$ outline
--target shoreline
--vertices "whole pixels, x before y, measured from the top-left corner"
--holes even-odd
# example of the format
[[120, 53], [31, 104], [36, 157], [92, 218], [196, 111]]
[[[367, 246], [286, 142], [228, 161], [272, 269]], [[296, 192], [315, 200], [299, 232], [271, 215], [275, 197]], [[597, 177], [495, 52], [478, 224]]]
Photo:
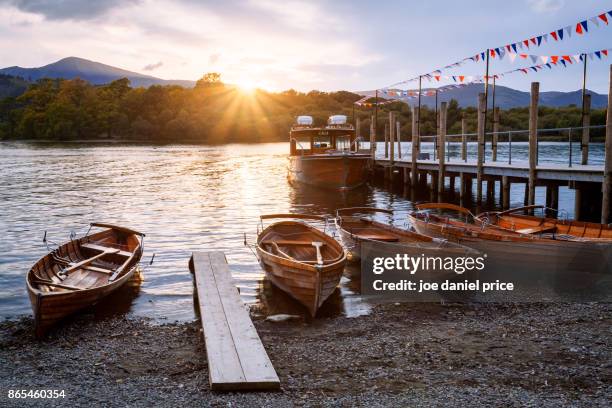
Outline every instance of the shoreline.
[[147, 319], [129, 319], [121, 316], [96, 321], [86, 314], [77, 315], [40, 342], [33, 339], [31, 318], [0, 322], [0, 386], [4, 406], [22, 406], [24, 400], [7, 400], [8, 389], [65, 389], [65, 400], [27, 400], [30, 404], [86, 406], [94, 402], [107, 406], [134, 406], [223, 405], [276, 406], [301, 405], [434, 406], [468, 404], [472, 406], [513, 405], [554, 406], [603, 406], [612, 399], [612, 345], [608, 342], [612, 325], [612, 304], [442, 305], [441, 304], [379, 304], [368, 316], [323, 318], [307, 323], [301, 320], [276, 323], [255, 319], [254, 324], [281, 380], [281, 391], [274, 393], [212, 393], [209, 389], [205, 349], [200, 322], [153, 324]]

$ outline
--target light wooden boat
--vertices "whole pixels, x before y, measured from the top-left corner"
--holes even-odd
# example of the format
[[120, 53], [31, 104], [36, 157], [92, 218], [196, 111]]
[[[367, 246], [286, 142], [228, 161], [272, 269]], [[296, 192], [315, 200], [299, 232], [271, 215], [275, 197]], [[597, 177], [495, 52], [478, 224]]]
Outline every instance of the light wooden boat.
[[600, 241], [601, 240], [612, 240], [612, 226], [604, 224], [552, 218], [529, 215], [517, 214], [526, 210], [543, 209], [543, 206], [535, 205], [515, 208], [499, 212], [486, 212], [479, 214], [474, 218], [484, 224], [494, 226], [506, 230], [522, 234], [553, 236], [569, 239]]
[[478, 252], [468, 247], [457, 244], [404, 229], [363, 217], [357, 217], [349, 214], [377, 212], [393, 215], [391, 210], [368, 207], [353, 207], [336, 210], [335, 224], [347, 252], [347, 256], [351, 262], [361, 261], [361, 244], [365, 242], [374, 242], [386, 245], [389, 249], [407, 251], [418, 257], [425, 252], [432, 256], [478, 256]]
[[[596, 242], [574, 238], [570, 236], [522, 233], [518, 231], [513, 231], [485, 222], [474, 215], [467, 209], [453, 204], [443, 203], [427, 203], [415, 206], [419, 210], [409, 213], [408, 218], [413, 227], [420, 233], [434, 237], [441, 238], [473, 248], [488, 256], [484, 273], [494, 273], [502, 278], [521, 274], [527, 281], [533, 276], [554, 276], [558, 283], [563, 279], [567, 287], [584, 285], [594, 282], [611, 273], [612, 243], [603, 240]], [[448, 216], [434, 213], [428, 210], [443, 210], [458, 213], [458, 215]]]
[[[335, 290], [341, 278], [346, 261], [346, 255], [341, 245], [334, 239], [325, 233], [312, 226], [300, 221], [290, 220], [282, 220], [274, 223], [265, 228], [258, 234], [256, 250], [261, 264], [269, 279], [277, 286], [306, 307], [314, 318], [318, 309]], [[262, 220], [285, 218], [325, 221], [324, 217], [296, 214], [273, 214], [260, 216]]]
[[142, 241], [145, 234], [122, 227], [107, 224], [91, 223], [92, 227], [104, 228], [104, 230], [65, 243], [36, 262], [27, 274], [26, 282], [35, 320], [35, 333], [37, 337], [42, 337], [50, 327], [65, 317], [97, 302], [122, 286], [132, 278], [142, 254]]

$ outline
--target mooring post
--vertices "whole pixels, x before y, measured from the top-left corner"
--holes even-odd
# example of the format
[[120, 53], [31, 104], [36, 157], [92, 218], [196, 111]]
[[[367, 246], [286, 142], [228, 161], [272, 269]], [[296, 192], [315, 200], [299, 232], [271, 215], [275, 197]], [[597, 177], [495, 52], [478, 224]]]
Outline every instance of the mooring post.
[[375, 157], [376, 151], [376, 139], [375, 130], [374, 119], [374, 115], [372, 115], [370, 125], [370, 142], [371, 158], [373, 162], [372, 165], [374, 166]]
[[357, 117], [356, 119], [355, 126], [356, 141], [355, 143], [357, 153], [359, 150], [359, 143], [361, 135], [361, 129], [360, 118]]
[[385, 123], [384, 135], [385, 145], [385, 158], [389, 158], [389, 127], [388, 123]]
[[415, 188], [418, 183], [418, 167], [417, 163], [419, 150], [418, 119], [418, 107], [413, 107], [412, 112], [412, 142], [411, 167], [412, 187]]
[[410, 168], [408, 167], [403, 167], [403, 176], [404, 184], [410, 185], [411, 183], [411, 179]]
[[400, 121], [398, 120], [396, 120], [396, 130], [395, 135], [397, 143], [398, 156], [398, 160], [402, 158], [401, 144], [401, 140]]
[[589, 146], [590, 138], [590, 128], [589, 130], [590, 122], [590, 116], [591, 98], [591, 94], [584, 94], [584, 112], [582, 120], [582, 127], [583, 125], [582, 134], [582, 140], [581, 144], [582, 156], [581, 165], [588, 165]]
[[462, 160], [465, 162], [467, 161], [467, 135], [466, 137], [467, 130], [466, 132], [467, 127], [466, 118], [465, 120], [464, 114], [462, 114], [461, 125], [462, 138], [461, 139], [462, 146], [461, 155]]
[[509, 181], [509, 177], [507, 176], [502, 176], [502, 188], [501, 195], [502, 209], [508, 209], [510, 205], [510, 193], [511, 185]]
[[447, 106], [447, 102], [443, 102], [440, 104], [439, 121], [438, 143], [439, 145], [439, 166], [438, 183], [437, 187], [439, 199], [440, 197], [441, 199], [443, 191], [445, 182], [445, 150], [446, 142], [445, 144], [446, 134]]
[[478, 100], [478, 125], [477, 136], [478, 140], [477, 159], [477, 205], [480, 205], [482, 198], [482, 184], [484, 155], [485, 133], [485, 126], [486, 104], [485, 93], [479, 93]]
[[389, 111], [389, 130], [390, 152], [390, 159], [391, 171], [394, 164], [395, 154], [395, 112], [391, 111], [390, 113]]
[[497, 149], [498, 141], [499, 121], [500, 111], [499, 107], [495, 107], [494, 109], [493, 116], [493, 125], [492, 148], [492, 161], [497, 161]]
[[557, 217], [558, 215], [559, 201], [558, 203], [559, 197], [559, 185], [555, 183], [555, 184], [548, 186], [551, 190], [550, 196], [550, 206], [555, 212], [554, 216]]
[[603, 196], [602, 199], [602, 206], [601, 223], [606, 224], [610, 222], [610, 196], [612, 192], [612, 65], [610, 65], [609, 83], [608, 104], [606, 122], [605, 156], [604, 173], [604, 177], [602, 189]]
[[[528, 198], [528, 205], [534, 205], [535, 201], [536, 174], [537, 152], [537, 133], [538, 111], [539, 87], [539, 82], [532, 82], [531, 87], [531, 96], [529, 116], [529, 150], [528, 154], [529, 158], [529, 179], [528, 183], [529, 187]], [[530, 214], [534, 211], [530, 210]]]

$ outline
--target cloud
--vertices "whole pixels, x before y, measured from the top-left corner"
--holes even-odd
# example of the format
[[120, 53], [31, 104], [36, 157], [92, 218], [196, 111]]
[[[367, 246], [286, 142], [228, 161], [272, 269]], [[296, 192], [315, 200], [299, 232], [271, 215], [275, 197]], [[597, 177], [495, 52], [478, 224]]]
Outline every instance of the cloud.
[[564, 6], [565, 2], [564, 0], [527, 0], [527, 2], [531, 8], [533, 10], [540, 13], [553, 12], [560, 10]]
[[105, 14], [110, 10], [120, 5], [133, 4], [140, 0], [95, 0], [91, 1], [71, 0], [0, 0], [0, 5], [9, 5], [17, 8], [22, 11], [42, 15], [48, 20], [90, 20]]
[[144, 67], [143, 68], [144, 71], [152, 71], [159, 68], [163, 66], [163, 62], [161, 61], [159, 61], [159, 62], [151, 64], [149, 64]]
[[221, 56], [221, 54], [219, 53], [214, 53], [216, 54], [211, 54], [209, 57], [208, 62], [210, 65], [214, 65], [219, 59]]

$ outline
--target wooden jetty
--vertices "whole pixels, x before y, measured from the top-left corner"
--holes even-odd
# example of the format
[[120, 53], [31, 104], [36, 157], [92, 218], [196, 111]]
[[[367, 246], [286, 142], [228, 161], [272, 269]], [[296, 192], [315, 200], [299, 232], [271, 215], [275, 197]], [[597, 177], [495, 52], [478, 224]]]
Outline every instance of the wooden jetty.
[[193, 252], [189, 265], [194, 277], [206, 348], [211, 389], [217, 391], [278, 390], [280, 386], [280, 381], [251, 320], [248, 312], [233, 281], [225, 256], [222, 252]]
[[[524, 205], [535, 204], [535, 186], [546, 186], [546, 206], [558, 210], [559, 186], [567, 186], [576, 192], [575, 219], [579, 219], [588, 211], [593, 212], [592, 205], [601, 206], [601, 223], [607, 224], [612, 221], [612, 122], [611, 109], [607, 110], [607, 121], [605, 127], [605, 154], [604, 165], [589, 164], [588, 159], [590, 136], [590, 97], [585, 98], [585, 112], [582, 121], [580, 140], [574, 143], [580, 146], [579, 163], [572, 162], [572, 149], [571, 128], [558, 130], [568, 131], [570, 146], [569, 161], [567, 165], [538, 162], [538, 136], [543, 130], [538, 128], [538, 113], [539, 83], [535, 82], [531, 84], [531, 98], [529, 116], [529, 130], [522, 133], [528, 133], [528, 160], [511, 160], [512, 131], [499, 131], [499, 111], [494, 109], [493, 134], [485, 132], [486, 103], [484, 93], [479, 95], [477, 134], [466, 134], [466, 121], [462, 118], [462, 135], [446, 135], [446, 103], [441, 103], [437, 135], [431, 136], [434, 146], [433, 159], [421, 154], [421, 141], [424, 137], [419, 134], [419, 116], [417, 107], [412, 108], [412, 155], [394, 156], [393, 142], [399, 142], [399, 134], [394, 134], [396, 115], [390, 112], [388, 127], [390, 135], [385, 137], [385, 157], [377, 156], [375, 147], [370, 148], [375, 178], [381, 173], [385, 179], [398, 178], [413, 188], [426, 185], [429, 176], [432, 197], [443, 192], [447, 178], [452, 191], [455, 186], [455, 179], [459, 178], [459, 194], [461, 198], [472, 191], [472, 184], [476, 181], [476, 204], [480, 205], [484, 197], [491, 200], [494, 196], [496, 183], [500, 183], [500, 201], [503, 208], [510, 208], [510, 187], [512, 183], [525, 184]], [[509, 136], [510, 156], [506, 162], [498, 161], [499, 135]], [[446, 152], [450, 141], [461, 142], [461, 157], [449, 160]], [[467, 158], [467, 136], [476, 136], [477, 146], [476, 157]], [[485, 162], [486, 138], [490, 134], [492, 154]], [[610, 66], [610, 90], [608, 94], [608, 107], [612, 104], [612, 66]], [[374, 134], [369, 141], [376, 140]]]

